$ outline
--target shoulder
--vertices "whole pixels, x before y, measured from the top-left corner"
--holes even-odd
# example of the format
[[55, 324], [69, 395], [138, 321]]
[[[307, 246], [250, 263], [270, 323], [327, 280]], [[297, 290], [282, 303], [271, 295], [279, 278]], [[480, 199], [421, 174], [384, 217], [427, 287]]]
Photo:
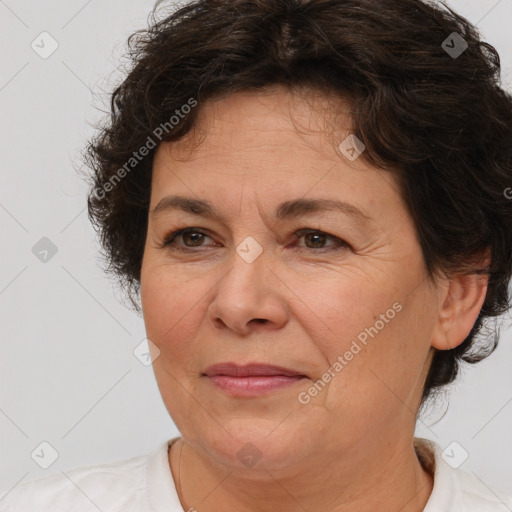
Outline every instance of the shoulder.
[[441, 448], [434, 442], [423, 439], [415, 439], [415, 448], [422, 463], [434, 476], [434, 484], [432, 493], [423, 512], [437, 512], [441, 510], [450, 510], [450, 512], [507, 512], [512, 511], [512, 497], [491, 487], [474, 474], [453, 467], [444, 460]]
[[461, 501], [464, 510], [484, 511], [509, 512], [512, 510], [512, 497], [490, 486], [475, 475], [463, 471], [457, 470], [456, 475], [457, 488], [460, 489]]
[[0, 512], [68, 512], [72, 510], [76, 512], [85, 512], [102, 510], [116, 512], [128, 512], [142, 509], [139, 505], [145, 487], [146, 469], [150, 456], [146, 455], [117, 461], [116, 462], [73, 469], [18, 485], [9, 491], [0, 494]]

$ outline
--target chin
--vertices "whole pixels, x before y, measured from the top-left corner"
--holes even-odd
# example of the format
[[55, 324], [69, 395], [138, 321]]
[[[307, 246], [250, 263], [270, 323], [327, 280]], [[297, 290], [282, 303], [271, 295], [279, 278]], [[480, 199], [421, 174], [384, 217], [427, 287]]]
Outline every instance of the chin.
[[304, 429], [305, 425], [299, 425], [293, 421], [288, 423], [281, 418], [277, 421], [258, 418], [251, 418], [241, 419], [237, 418], [223, 423], [223, 429], [217, 425], [207, 433], [197, 432], [191, 439], [184, 433], [183, 437], [194, 445], [198, 444], [212, 458], [227, 468], [252, 474], [257, 478], [260, 472], [271, 471], [276, 471], [292, 467], [318, 450], [317, 442], [321, 436], [311, 434], [314, 430]]

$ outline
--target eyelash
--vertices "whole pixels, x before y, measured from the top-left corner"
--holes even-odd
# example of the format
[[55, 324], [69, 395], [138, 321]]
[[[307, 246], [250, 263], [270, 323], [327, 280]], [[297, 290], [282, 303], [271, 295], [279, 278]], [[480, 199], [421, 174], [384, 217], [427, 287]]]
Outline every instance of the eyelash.
[[[168, 234], [165, 238], [161, 248], [167, 248], [172, 251], [182, 252], [197, 252], [194, 247], [177, 247], [172, 245], [176, 239], [178, 237], [185, 234], [192, 233], [198, 234], [209, 237], [209, 234], [198, 228], [189, 227], [185, 228], [179, 229]], [[299, 247], [300, 250], [309, 249], [318, 252], [352, 248], [349, 244], [343, 240], [333, 235], [331, 235], [322, 231], [308, 228], [303, 228], [295, 231], [294, 236], [300, 238], [307, 234], [313, 234], [326, 235], [326, 237], [335, 241], [337, 245], [335, 246], [317, 248]], [[197, 246], [198, 249], [206, 246]]]

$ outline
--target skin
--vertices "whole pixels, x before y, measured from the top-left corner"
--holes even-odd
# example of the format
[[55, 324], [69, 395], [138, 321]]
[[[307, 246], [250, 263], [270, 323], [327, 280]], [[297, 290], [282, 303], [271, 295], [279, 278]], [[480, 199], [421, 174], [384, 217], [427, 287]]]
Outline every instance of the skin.
[[[196, 129], [180, 141], [161, 144], [155, 156], [148, 230], [141, 274], [141, 298], [147, 335], [155, 347], [154, 370], [162, 398], [182, 437], [170, 449], [169, 462], [184, 510], [297, 511], [307, 510], [409, 512], [423, 510], [432, 489], [432, 477], [422, 469], [413, 449], [415, 421], [433, 347], [444, 350], [459, 345], [471, 330], [486, 295], [485, 277], [428, 278], [414, 226], [392, 174], [369, 165], [362, 156], [350, 162], [337, 147], [351, 131], [348, 103], [308, 91], [307, 96], [275, 86], [263, 92], [239, 93], [203, 105]], [[257, 397], [232, 397], [215, 387], [203, 373], [212, 363], [267, 363], [294, 369], [308, 377], [292, 386]], [[402, 308], [307, 405], [299, 402], [298, 395], [311, 387], [366, 328], [372, 326], [397, 302]], [[272, 216], [281, 202], [299, 199], [340, 199], [365, 213], [366, 221], [340, 211], [323, 211], [277, 221]], [[222, 220], [170, 208], [153, 214], [157, 204], [171, 194], [209, 201], [221, 214]], [[235, 250], [250, 235], [263, 248], [259, 257], [249, 264]], [[253, 467], [246, 467], [236, 453], [249, 442], [261, 457]], [[185, 227], [196, 228], [206, 235], [178, 236], [171, 245], [163, 246], [170, 232]], [[305, 227], [313, 234], [294, 234]]]

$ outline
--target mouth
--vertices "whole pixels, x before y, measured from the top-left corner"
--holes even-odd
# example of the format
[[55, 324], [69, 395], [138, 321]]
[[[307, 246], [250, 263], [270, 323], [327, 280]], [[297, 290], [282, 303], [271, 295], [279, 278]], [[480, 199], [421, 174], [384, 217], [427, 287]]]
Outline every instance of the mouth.
[[203, 374], [214, 386], [230, 395], [239, 397], [250, 396], [256, 396], [273, 392], [292, 386], [297, 383], [308, 377], [300, 372], [287, 368], [272, 365], [260, 364], [249, 364], [241, 366], [234, 363], [221, 363], [208, 367]]

